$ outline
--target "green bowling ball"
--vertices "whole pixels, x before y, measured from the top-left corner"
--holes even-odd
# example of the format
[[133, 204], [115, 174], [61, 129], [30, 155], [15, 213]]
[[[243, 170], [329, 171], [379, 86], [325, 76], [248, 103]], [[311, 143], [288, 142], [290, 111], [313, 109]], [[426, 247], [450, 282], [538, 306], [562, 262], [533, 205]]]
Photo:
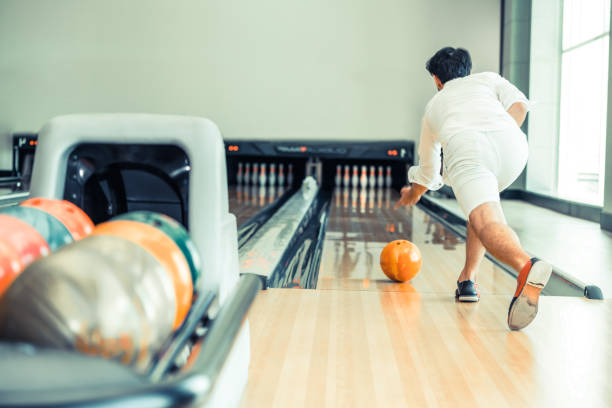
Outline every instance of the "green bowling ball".
[[51, 251], [55, 251], [63, 246], [73, 242], [73, 237], [69, 231], [58, 219], [47, 213], [38, 209], [30, 207], [14, 206], [2, 208], [1, 213], [18, 219], [28, 224], [36, 230], [46, 241]]
[[197, 287], [197, 283], [201, 274], [201, 263], [198, 250], [184, 227], [179, 223], [166, 215], [148, 211], [135, 211], [117, 216], [112, 219], [117, 220], [121, 219], [139, 222], [153, 226], [163, 232], [175, 242], [185, 257], [190, 268], [194, 289]]
[[172, 283], [166, 272], [148, 252], [137, 245], [123, 239], [109, 236], [90, 236], [35, 262], [23, 271], [0, 300], [0, 338], [62, 349], [76, 350], [86, 354], [100, 356], [124, 363], [140, 373], [147, 373], [161, 345], [171, 336], [176, 307]]

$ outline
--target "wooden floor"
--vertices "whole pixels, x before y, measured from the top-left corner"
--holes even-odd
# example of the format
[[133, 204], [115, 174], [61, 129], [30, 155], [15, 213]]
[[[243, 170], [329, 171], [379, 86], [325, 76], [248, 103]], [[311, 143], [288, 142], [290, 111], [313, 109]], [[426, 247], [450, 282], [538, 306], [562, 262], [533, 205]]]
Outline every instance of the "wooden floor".
[[357, 407], [401, 407], [405, 406], [424, 407], [612, 407], [611, 362], [611, 304], [572, 298], [547, 297], [543, 299], [539, 316], [530, 327], [522, 332], [509, 332], [504, 319], [509, 297], [500, 295], [483, 295], [479, 305], [456, 304], [451, 296], [387, 291], [318, 290], [270, 289], [259, 296], [250, 314], [252, 352], [249, 379], [242, 407]]
[[[612, 407], [612, 303], [578, 298], [542, 297], [538, 318], [522, 332], [509, 332], [506, 323], [507, 309], [514, 286], [513, 278], [486, 260], [480, 270], [481, 301], [477, 304], [456, 303], [453, 295], [456, 278], [462, 266], [464, 244], [418, 208], [396, 212], [391, 209], [396, 194], [382, 191], [379, 196], [361, 198], [350, 193], [344, 205], [344, 192], [336, 192], [326, 234], [317, 290], [269, 289], [258, 296], [249, 314], [251, 333], [251, 362], [249, 379], [242, 403], [242, 407], [376, 407], [560, 407], [565, 406]], [[395, 284], [386, 280], [378, 265], [378, 254], [387, 241], [401, 238], [409, 239], [418, 245], [423, 255], [423, 268], [411, 283]]]

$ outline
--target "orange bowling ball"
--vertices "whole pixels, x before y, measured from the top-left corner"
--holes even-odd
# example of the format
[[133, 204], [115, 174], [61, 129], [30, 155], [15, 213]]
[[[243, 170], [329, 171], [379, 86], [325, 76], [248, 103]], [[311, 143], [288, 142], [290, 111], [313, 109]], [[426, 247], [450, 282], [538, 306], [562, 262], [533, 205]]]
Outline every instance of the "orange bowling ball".
[[382, 251], [380, 257], [380, 265], [382, 270], [389, 279], [400, 282], [408, 281], [414, 278], [420, 270], [422, 263], [422, 259], [420, 251], [416, 245], [409, 241], [405, 240], [395, 240], [386, 245]]
[[43, 198], [32, 198], [20, 204], [22, 206], [29, 207], [33, 207], [43, 211], [58, 219], [68, 230], [75, 241], [83, 238], [87, 236], [92, 232], [94, 225], [89, 216], [73, 203], [64, 200], [60, 200]]
[[182, 252], [175, 242], [162, 231], [152, 226], [135, 221], [127, 220], [113, 220], [97, 225], [92, 234], [93, 236], [100, 235], [109, 235], [119, 237], [135, 243], [149, 252], [165, 269], [173, 282], [177, 306], [173, 329], [177, 328], [181, 325], [191, 306], [193, 287], [190, 268]]

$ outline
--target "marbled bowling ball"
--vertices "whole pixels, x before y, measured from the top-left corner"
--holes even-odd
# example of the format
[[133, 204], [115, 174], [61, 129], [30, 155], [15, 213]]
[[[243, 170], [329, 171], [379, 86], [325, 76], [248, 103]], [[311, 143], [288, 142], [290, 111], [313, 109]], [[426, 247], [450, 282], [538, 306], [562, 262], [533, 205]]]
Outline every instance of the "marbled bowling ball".
[[37, 208], [24, 206], [10, 206], [0, 210], [2, 214], [18, 219], [34, 228], [44, 239], [48, 245], [51, 251], [55, 251], [63, 246], [73, 242], [74, 240], [68, 229], [55, 217], [44, 211]]
[[92, 231], [94, 227], [93, 223], [86, 213], [74, 204], [65, 200], [50, 199], [44, 198], [32, 198], [21, 203], [20, 207], [29, 207], [38, 209], [47, 213], [54, 217], [61, 222], [70, 233], [74, 241], [79, 240], [89, 235]]
[[91, 236], [60, 249], [56, 252], [33, 263], [22, 272], [8, 289], [0, 300], [0, 337], [7, 340], [26, 342], [38, 345], [78, 351], [119, 361], [144, 374], [149, 368], [155, 354], [167, 338], [171, 335], [177, 307], [172, 280], [162, 265], [147, 251], [131, 241], [113, 236]]
[[399, 282], [405, 282], [411, 280], [417, 275], [421, 268], [422, 263], [422, 259], [420, 251], [416, 245], [409, 241], [405, 240], [395, 240], [386, 245], [382, 251], [380, 257], [380, 265], [382, 270], [389, 279]]
[[181, 325], [191, 306], [193, 291], [193, 283], [189, 265], [183, 253], [171, 237], [166, 234], [163, 230], [151, 225], [135, 221], [122, 219], [113, 220], [97, 225], [91, 236], [105, 236], [118, 237], [131, 242], [146, 250], [162, 266], [172, 282], [169, 287], [173, 288], [176, 301], [176, 311], [173, 326], [175, 330]]
[[198, 281], [201, 275], [201, 263], [199, 253], [187, 231], [182, 225], [175, 220], [163, 214], [147, 211], [134, 211], [113, 218], [113, 221], [120, 220], [130, 220], [150, 225], [160, 230], [172, 239], [182, 252], [189, 265], [192, 277], [193, 287], [197, 288]]

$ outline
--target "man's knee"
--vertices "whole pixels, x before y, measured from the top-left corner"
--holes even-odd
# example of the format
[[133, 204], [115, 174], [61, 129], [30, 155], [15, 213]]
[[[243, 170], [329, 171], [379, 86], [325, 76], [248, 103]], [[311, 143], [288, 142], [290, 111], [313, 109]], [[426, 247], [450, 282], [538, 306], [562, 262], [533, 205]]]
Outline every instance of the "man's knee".
[[480, 205], [471, 212], [468, 218], [468, 228], [471, 227], [479, 236], [485, 227], [493, 223], [499, 223], [506, 224], [505, 218], [501, 209], [501, 206], [496, 202], [488, 202]]

